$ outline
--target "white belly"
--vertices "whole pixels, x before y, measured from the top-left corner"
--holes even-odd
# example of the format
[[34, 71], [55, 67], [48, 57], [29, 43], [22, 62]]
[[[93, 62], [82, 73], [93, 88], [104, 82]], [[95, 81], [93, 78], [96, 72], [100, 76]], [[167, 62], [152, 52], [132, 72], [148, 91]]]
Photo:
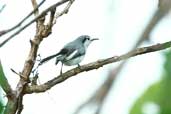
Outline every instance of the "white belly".
[[76, 65], [80, 63], [84, 58], [84, 56], [80, 56], [79, 58], [71, 59], [73, 60], [68, 60], [64, 62], [63, 63], [68, 66]]

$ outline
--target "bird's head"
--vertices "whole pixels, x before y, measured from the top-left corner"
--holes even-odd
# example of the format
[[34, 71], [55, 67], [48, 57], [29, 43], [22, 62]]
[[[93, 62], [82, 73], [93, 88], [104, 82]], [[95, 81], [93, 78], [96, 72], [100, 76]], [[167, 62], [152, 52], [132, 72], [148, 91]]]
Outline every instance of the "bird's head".
[[83, 35], [78, 38], [85, 47], [87, 48], [92, 41], [99, 40], [98, 38], [91, 38], [91, 37], [87, 35]]

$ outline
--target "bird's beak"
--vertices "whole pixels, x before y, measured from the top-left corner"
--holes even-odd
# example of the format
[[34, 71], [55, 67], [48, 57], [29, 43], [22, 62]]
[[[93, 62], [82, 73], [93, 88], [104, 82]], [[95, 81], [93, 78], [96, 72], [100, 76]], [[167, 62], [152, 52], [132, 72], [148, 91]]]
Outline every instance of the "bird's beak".
[[97, 38], [92, 38], [91, 41], [98, 40], [100, 39]]

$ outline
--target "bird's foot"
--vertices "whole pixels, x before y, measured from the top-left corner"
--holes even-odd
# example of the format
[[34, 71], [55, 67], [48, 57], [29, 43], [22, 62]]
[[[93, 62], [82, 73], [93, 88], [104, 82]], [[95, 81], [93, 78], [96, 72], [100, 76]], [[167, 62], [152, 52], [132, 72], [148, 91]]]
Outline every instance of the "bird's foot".
[[81, 71], [81, 67], [80, 64], [78, 64], [78, 67]]

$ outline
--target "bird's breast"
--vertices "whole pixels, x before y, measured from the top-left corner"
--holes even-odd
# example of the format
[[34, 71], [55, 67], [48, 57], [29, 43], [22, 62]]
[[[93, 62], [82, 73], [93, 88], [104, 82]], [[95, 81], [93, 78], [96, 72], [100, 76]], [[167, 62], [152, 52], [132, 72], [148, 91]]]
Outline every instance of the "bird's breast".
[[77, 57], [73, 59], [65, 61], [63, 63], [68, 66], [77, 65], [78, 64], [84, 59], [84, 55]]

